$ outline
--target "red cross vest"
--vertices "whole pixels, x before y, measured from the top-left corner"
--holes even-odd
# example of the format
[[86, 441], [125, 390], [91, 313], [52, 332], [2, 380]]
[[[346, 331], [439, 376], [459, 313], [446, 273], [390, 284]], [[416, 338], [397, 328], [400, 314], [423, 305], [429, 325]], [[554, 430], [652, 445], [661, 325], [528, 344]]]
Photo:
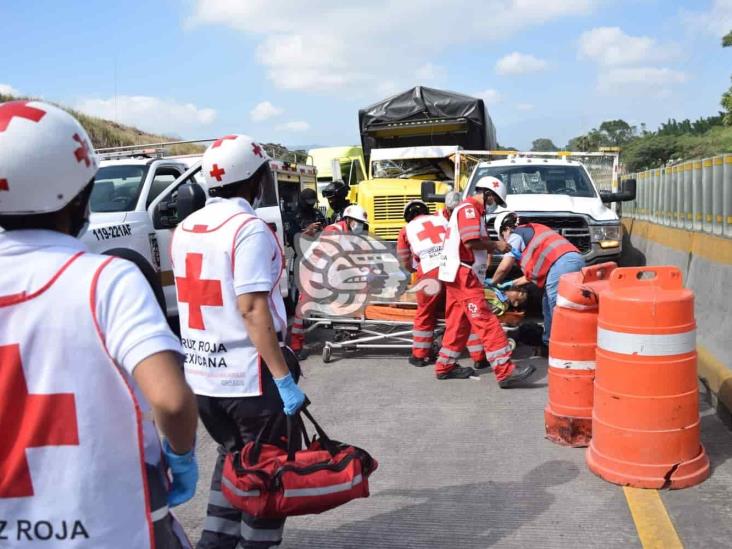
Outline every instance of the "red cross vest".
[[448, 221], [441, 213], [432, 215], [422, 215], [409, 222], [406, 227], [406, 236], [413, 254], [418, 258], [422, 273], [426, 273], [434, 269], [439, 267], [445, 236], [448, 226]]
[[[438, 279], [447, 282], [454, 282], [461, 265], [472, 269], [481, 282], [485, 279], [489, 255], [486, 250], [473, 250], [474, 260], [472, 266], [460, 261], [460, 248], [461, 240], [458, 222], [458, 211], [466, 207], [474, 207], [474, 205], [467, 201], [462, 201], [453, 211], [448, 224], [448, 231], [446, 235], [440, 261]], [[485, 224], [481, 219], [480, 226], [480, 236], [484, 237], [488, 236]]]
[[566, 253], [575, 252], [579, 253], [578, 249], [565, 238], [550, 228], [542, 224], [528, 223], [522, 226], [530, 228], [534, 231], [534, 235], [527, 243], [521, 257], [520, 266], [525, 276], [539, 287], [543, 288], [546, 282], [547, 274], [555, 262]]
[[[235, 242], [240, 232], [250, 230], [265, 222], [234, 200], [219, 200], [188, 216], [175, 230], [171, 251], [176, 286], [182, 341], [185, 353], [185, 376], [195, 394], [216, 397], [243, 397], [260, 396], [262, 392], [261, 364], [259, 355], [247, 332], [240, 312], [234, 287], [234, 269], [236, 261], [271, 262], [281, 276], [282, 266], [282, 254], [272, 232], [266, 226], [266, 232], [276, 244], [265, 252], [254, 249], [246, 251], [246, 256], [235, 257]], [[277, 280], [273, 280], [269, 298], [275, 330], [281, 335], [286, 330], [286, 313]]]
[[129, 374], [111, 360], [105, 346], [105, 337], [96, 319], [96, 284], [101, 271], [113, 258], [80, 253], [59, 259], [59, 253], [53, 250], [45, 261], [33, 263], [35, 287], [14, 296], [0, 287], [0, 523], [3, 527], [1, 546], [26, 546], [33, 541], [57, 548], [96, 547], [153, 547], [153, 513], [151, 509], [145, 462], [159, 465], [161, 449], [154, 425], [147, 419], [149, 408]]

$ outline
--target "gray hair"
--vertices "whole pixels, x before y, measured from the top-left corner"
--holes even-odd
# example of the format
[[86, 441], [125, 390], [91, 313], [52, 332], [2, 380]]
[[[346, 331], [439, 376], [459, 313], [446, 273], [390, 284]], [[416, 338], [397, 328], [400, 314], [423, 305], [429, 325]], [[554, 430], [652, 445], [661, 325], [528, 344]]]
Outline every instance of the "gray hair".
[[449, 191], [445, 196], [445, 206], [447, 210], [452, 211], [458, 206], [461, 201], [461, 194], [457, 191]]

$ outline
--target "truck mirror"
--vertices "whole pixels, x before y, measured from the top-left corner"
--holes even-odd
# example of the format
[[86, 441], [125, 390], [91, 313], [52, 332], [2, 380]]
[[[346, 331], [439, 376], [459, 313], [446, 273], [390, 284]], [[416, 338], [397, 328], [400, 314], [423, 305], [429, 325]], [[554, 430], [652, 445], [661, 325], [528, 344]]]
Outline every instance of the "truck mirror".
[[636, 191], [637, 183], [635, 178], [630, 178], [621, 182], [621, 190], [619, 200], [622, 201], [630, 201], [635, 200], [636, 196]]
[[196, 183], [187, 183], [180, 186], [177, 193], [176, 206], [177, 218], [178, 222], [183, 221], [187, 216], [200, 209], [205, 205], [206, 199], [206, 192]]
[[171, 199], [160, 201], [155, 208], [153, 212], [153, 225], [155, 229], [174, 229], [178, 222], [175, 201]]
[[434, 181], [424, 181], [421, 185], [421, 199], [425, 202], [444, 202], [446, 196], [442, 195], [435, 194], [436, 186]]

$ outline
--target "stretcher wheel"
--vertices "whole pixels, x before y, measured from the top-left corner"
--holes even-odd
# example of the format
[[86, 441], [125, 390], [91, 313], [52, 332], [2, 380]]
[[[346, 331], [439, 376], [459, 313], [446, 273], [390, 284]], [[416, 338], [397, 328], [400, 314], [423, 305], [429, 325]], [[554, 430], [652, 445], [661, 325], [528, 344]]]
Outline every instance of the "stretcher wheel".
[[512, 338], [508, 338], [508, 343], [512, 352], [516, 349], [517, 345], [516, 341]]
[[328, 363], [331, 361], [332, 355], [332, 350], [330, 346], [326, 344], [323, 348], [322, 353], [322, 360], [324, 363]]

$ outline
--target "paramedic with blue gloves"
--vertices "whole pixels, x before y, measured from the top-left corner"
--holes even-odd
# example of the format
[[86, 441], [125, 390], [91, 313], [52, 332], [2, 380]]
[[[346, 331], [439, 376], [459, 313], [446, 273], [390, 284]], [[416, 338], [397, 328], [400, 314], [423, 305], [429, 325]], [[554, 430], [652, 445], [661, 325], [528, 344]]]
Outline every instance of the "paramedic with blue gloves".
[[[197, 423], [196, 400], [181, 371], [183, 352], [180, 342], [171, 331], [147, 281], [135, 265], [120, 258], [90, 253], [79, 237], [85, 231], [94, 181], [99, 163], [88, 136], [78, 121], [60, 108], [38, 101], [0, 102], [0, 253], [0, 506], [2, 547], [24, 545], [23, 522], [39, 531], [42, 525], [58, 525], [49, 546], [114, 548], [191, 547], [169, 508], [193, 497], [198, 474], [193, 450]], [[166, 460], [162, 459], [158, 428], [163, 434]]]
[[543, 343], [548, 346], [551, 329], [553, 310], [556, 304], [559, 279], [564, 274], [579, 271], [586, 266], [584, 259], [577, 248], [565, 238], [547, 226], [536, 223], [519, 224], [519, 218], [514, 212], [504, 211], [497, 215], [494, 221], [494, 227], [500, 240], [506, 240], [511, 246], [511, 251], [505, 254], [492, 278], [492, 284], [499, 287], [518, 260], [523, 276], [513, 281], [513, 285], [520, 286], [532, 282], [544, 291], [542, 305], [544, 321]]
[[223, 464], [227, 453], [239, 450], [262, 430], [265, 442], [280, 444], [284, 435], [285, 422], [270, 421], [276, 414], [295, 414], [305, 401], [305, 396], [296, 384], [300, 371], [296, 356], [283, 343], [287, 327], [285, 307], [278, 287], [283, 268], [283, 254], [274, 233], [254, 212], [264, 188], [274, 184], [268, 157], [260, 144], [245, 135], [230, 135], [214, 142], [203, 154], [202, 170], [211, 197], [203, 208], [189, 215], [175, 230], [171, 251], [179, 308], [182, 341], [186, 350], [185, 375], [198, 399], [200, 417], [210, 435], [219, 445], [218, 457], [212, 477], [206, 518], [198, 548], [264, 548], [280, 544], [285, 519], [257, 519], [231, 506], [221, 492]]

